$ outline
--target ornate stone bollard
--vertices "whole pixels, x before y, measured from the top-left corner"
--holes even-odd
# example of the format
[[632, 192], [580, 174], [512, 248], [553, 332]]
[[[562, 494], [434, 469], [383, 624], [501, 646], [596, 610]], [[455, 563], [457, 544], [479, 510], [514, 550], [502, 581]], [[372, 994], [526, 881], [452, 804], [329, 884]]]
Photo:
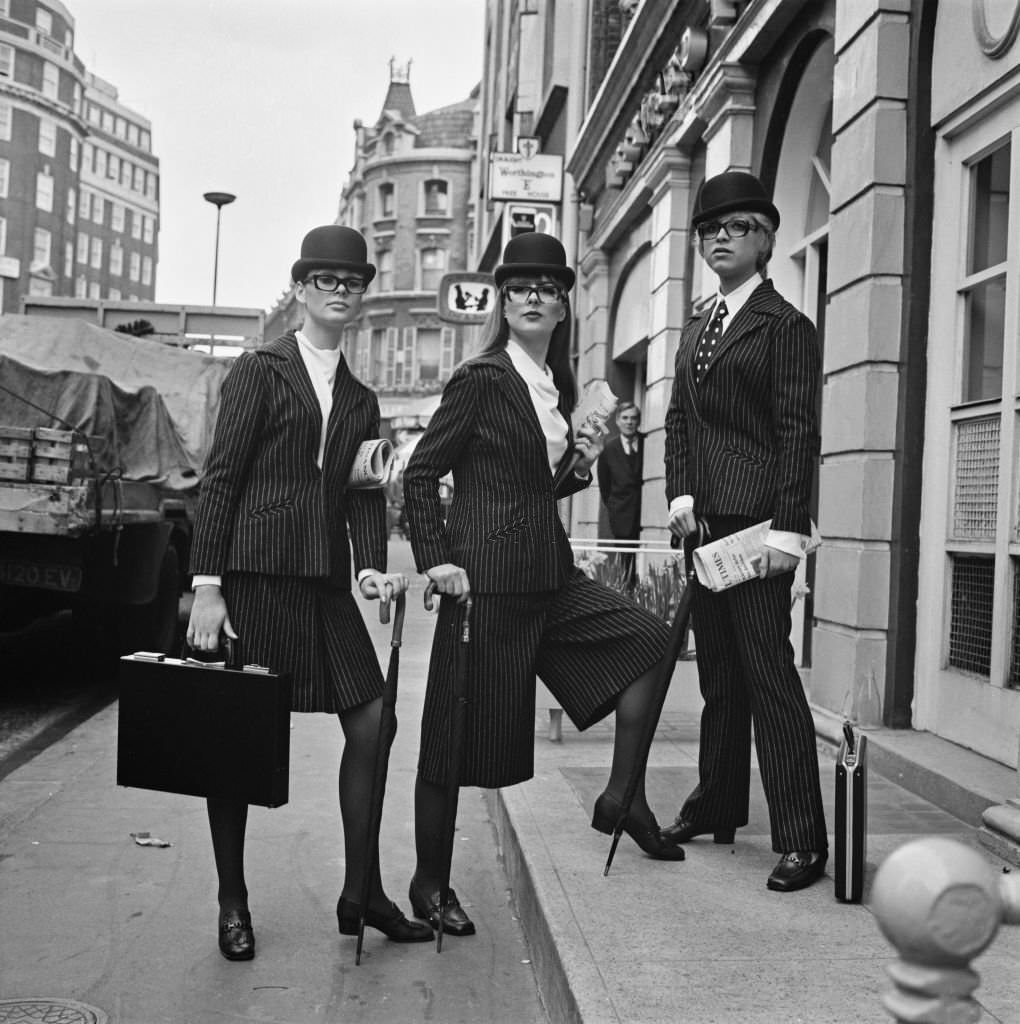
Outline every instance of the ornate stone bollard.
[[983, 1012], [972, 996], [980, 977], [970, 966], [970, 961], [986, 949], [1002, 924], [1020, 924], [1020, 875], [998, 874], [979, 852], [955, 840], [931, 837], [906, 843], [887, 858], [877, 870], [871, 893], [871, 905], [882, 931], [901, 956], [888, 970], [896, 988], [883, 998], [884, 1007], [896, 1021], [912, 1024], [968, 1024], [979, 1020]]

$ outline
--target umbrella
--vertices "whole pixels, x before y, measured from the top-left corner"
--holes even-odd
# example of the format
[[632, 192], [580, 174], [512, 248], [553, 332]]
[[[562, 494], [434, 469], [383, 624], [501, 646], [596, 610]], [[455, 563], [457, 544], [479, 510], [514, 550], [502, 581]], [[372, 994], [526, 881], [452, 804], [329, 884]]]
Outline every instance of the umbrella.
[[[695, 575], [692, 556], [685, 550], [685, 585], [681, 594], [671, 628], [666, 648], [658, 666], [659, 675], [640, 748], [631, 769], [603, 874], [608, 875], [639, 782], [645, 771], [651, 746], [676, 662], [685, 644], [686, 630], [690, 615]], [[705, 535], [705, 526], [700, 522], [696, 547], [702, 543]]]
[[[360, 965], [364, 934], [365, 918], [369, 899], [371, 882], [376, 866], [377, 846], [387, 772], [389, 751], [396, 728], [395, 709], [400, 650], [405, 609], [405, 597], [402, 592], [395, 599], [396, 608], [392, 633], [390, 658], [382, 696], [375, 767], [371, 788], [369, 828], [366, 843], [365, 868], [360, 904], [356, 949], [356, 965]], [[380, 600], [380, 622], [387, 625], [390, 618], [390, 600]]]
[[[450, 900], [450, 885], [456, 817], [463, 758], [466, 711], [471, 698], [470, 693], [468, 653], [470, 642], [470, 623], [472, 604], [471, 597], [464, 599], [460, 640], [457, 651], [453, 690], [453, 701], [449, 723], [448, 760], [446, 778], [446, 789], [444, 833], [446, 844], [444, 852], [444, 876], [441, 880], [436, 951], [441, 953], [442, 945], [444, 916]], [[430, 583], [425, 595], [426, 608], [431, 610], [435, 585]]]

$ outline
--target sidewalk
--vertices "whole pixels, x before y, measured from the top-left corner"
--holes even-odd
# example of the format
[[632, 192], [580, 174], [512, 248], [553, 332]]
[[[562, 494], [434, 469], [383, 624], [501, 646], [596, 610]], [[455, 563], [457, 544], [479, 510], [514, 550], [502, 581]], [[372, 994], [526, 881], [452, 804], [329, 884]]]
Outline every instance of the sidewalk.
[[[207, 1021], [467, 1021], [530, 1024], [543, 1018], [536, 1004], [507, 1011], [498, 994], [512, 973], [535, 970], [549, 1022], [598, 1024], [851, 1024], [888, 1020], [880, 999], [890, 986], [884, 969], [895, 958], [867, 907], [836, 902], [831, 875], [799, 894], [772, 894], [764, 883], [775, 862], [760, 785], [753, 779], [751, 822], [731, 847], [696, 839], [683, 863], [653, 862], [623, 835], [609, 877], [602, 874], [611, 839], [590, 829], [591, 804], [606, 782], [612, 742], [611, 719], [581, 735], [565, 722], [560, 742], [549, 741], [547, 710], [536, 714], [536, 778], [503, 791], [464, 791], [453, 882], [479, 928], [478, 937], [447, 941], [438, 957], [432, 947], [403, 947], [370, 938], [360, 969], [329, 925], [336, 894], [329, 877], [340, 874], [335, 795], [322, 761], [336, 751], [335, 722], [294, 716], [291, 806], [252, 812], [249, 872], [259, 953], [252, 965], [227, 965], [214, 951], [209, 909], [212, 869], [201, 805], [188, 799], [114, 787], [116, 707], [107, 708], [0, 781], [0, 1023], [4, 999], [55, 996], [103, 1008], [111, 1024], [203, 1024]], [[951, 835], [977, 847], [975, 808], [1013, 794], [1014, 773], [988, 764], [974, 777], [955, 760], [956, 778], [908, 768], [924, 737], [872, 732], [874, 758], [924, 796], [875, 773], [870, 778], [868, 883], [885, 855], [916, 836]], [[414, 576], [401, 659], [400, 728], [391, 764], [384, 824], [386, 886], [406, 910], [406, 881], [413, 865], [411, 789], [431, 622], [421, 611], [421, 582]], [[677, 670], [650, 760], [647, 795], [661, 822], [669, 821], [697, 776], [699, 702], [695, 666], [682, 661]], [[1004, 928], [976, 965], [986, 1020], [1020, 1024], [1020, 928]], [[491, 814], [510, 888], [485, 881], [497, 852], [484, 844]], [[819, 756], [830, 832], [833, 824], [833, 759], [822, 736]], [[126, 835], [141, 828], [175, 841], [168, 851], [137, 847]], [[517, 915], [528, 937], [511, 964], [494, 954], [518, 942]], [[320, 947], [295, 948], [289, 937], [319, 933]], [[394, 541], [392, 568], [408, 567], [406, 546]], [[930, 801], [951, 793], [955, 816]], [[376, 625], [382, 659], [385, 638]]]

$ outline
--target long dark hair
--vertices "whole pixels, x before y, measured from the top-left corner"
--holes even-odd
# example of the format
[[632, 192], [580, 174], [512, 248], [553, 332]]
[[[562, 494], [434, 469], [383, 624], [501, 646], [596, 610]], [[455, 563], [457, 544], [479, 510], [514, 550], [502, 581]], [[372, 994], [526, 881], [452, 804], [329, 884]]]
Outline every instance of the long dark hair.
[[[551, 336], [546, 360], [557, 388], [568, 409], [572, 410], [577, 404], [578, 388], [571, 364], [572, 312], [568, 296], [564, 293], [562, 300], [565, 316], [555, 327]], [[498, 291], [498, 301], [491, 309], [488, 318], [482, 326], [478, 355], [484, 355], [505, 349], [509, 338], [509, 329], [504, 313], [505, 299], [501, 287]]]

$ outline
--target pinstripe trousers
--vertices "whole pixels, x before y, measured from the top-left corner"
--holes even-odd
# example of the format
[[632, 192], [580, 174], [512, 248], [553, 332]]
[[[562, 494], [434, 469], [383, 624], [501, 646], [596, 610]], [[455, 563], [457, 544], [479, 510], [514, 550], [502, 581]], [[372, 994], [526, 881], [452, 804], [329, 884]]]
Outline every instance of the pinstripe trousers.
[[[748, 823], [751, 725], [753, 720], [755, 745], [770, 817], [772, 847], [776, 852], [826, 850], [828, 845], [822, 802], [813, 722], [790, 643], [792, 572], [762, 580], [753, 580], [717, 594], [695, 583], [692, 612], [700, 686], [704, 702], [700, 728], [699, 784], [687, 799], [681, 813], [685, 819], [705, 829], [739, 827]], [[708, 518], [713, 540], [752, 523], [735, 517]]]

